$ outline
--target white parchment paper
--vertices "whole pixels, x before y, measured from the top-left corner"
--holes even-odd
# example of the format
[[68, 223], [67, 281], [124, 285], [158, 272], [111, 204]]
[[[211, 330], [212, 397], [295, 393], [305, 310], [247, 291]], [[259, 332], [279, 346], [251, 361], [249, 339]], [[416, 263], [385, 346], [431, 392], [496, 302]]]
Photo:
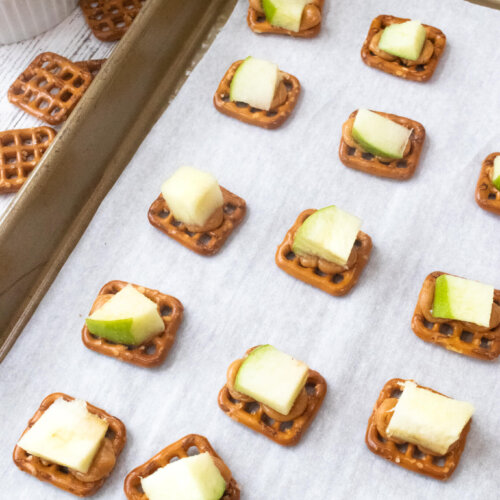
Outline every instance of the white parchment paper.
[[[254, 35], [245, 24], [247, 2], [241, 0], [228, 23], [101, 206], [94, 219], [10, 354], [0, 366], [0, 482], [6, 499], [65, 499], [71, 496], [16, 470], [10, 454], [26, 423], [47, 393], [62, 391], [87, 400], [124, 420], [129, 440], [115, 470], [96, 498], [121, 499], [124, 475], [170, 443], [193, 431], [207, 436], [242, 486], [242, 499], [311, 499], [392, 498], [498, 499], [500, 483], [499, 395], [498, 362], [479, 362], [424, 342], [415, 336], [409, 326], [421, 284], [429, 271], [440, 270], [500, 286], [500, 219], [476, 207], [473, 193], [483, 158], [500, 147], [500, 56], [498, 50], [499, 12], [459, 1], [327, 0], [322, 34], [315, 40], [294, 40], [286, 37]], [[460, 465], [449, 482], [444, 483], [408, 472], [372, 454], [363, 443], [367, 421], [383, 384], [392, 377], [412, 378], [445, 394], [474, 403], [477, 411]], [[301, 359], [323, 374], [329, 385], [325, 403], [298, 447], [286, 449], [231, 420], [218, 408], [217, 399], [229, 363], [253, 345], [268, 342]], [[165, 365], [153, 370], [139, 369], [85, 349], [79, 337], [83, 322], [100, 287], [111, 279], [127, 280], [172, 294], [184, 302], [186, 315]], [[274, 252], [300, 211], [333, 203], [361, 217], [376, 246], [357, 287], [345, 298], [335, 298], [290, 277], [275, 266]], [[192, 164], [213, 172], [224, 186], [247, 200], [248, 217], [220, 254], [208, 259], [194, 254], [149, 225], [147, 209], [159, 193], [161, 182], [182, 164]], [[357, 107], [368, 107], [410, 117], [424, 123], [428, 135], [416, 176], [406, 183], [384, 180], [346, 168], [338, 161], [337, 150], [343, 121]], [[278, 131], [266, 131], [225, 117], [212, 107], [212, 96], [229, 64], [250, 54], [270, 59], [300, 79], [304, 90], [290, 121]], [[382, 13], [414, 18], [443, 29], [449, 42], [433, 80], [425, 84], [407, 82], [365, 66], [358, 55], [372, 19]]]

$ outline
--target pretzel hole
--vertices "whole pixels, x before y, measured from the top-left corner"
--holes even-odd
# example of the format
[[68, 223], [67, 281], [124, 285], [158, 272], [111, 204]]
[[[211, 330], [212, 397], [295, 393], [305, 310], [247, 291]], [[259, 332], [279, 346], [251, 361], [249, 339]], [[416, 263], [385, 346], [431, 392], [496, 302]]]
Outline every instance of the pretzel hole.
[[82, 86], [83, 84], [84, 83], [82, 78], [80, 77], [79, 77], [73, 82], [73, 86], [76, 88], [78, 88]]
[[426, 328], [430, 330], [434, 327], [434, 323], [428, 321], [427, 319], [423, 318], [423, 323], [425, 327]]
[[13, 136], [11, 135], [7, 136], [6, 136], [0, 139], [0, 142], [1, 146], [5, 147], [9, 147], [14, 145], [15, 144], [15, 140]]
[[239, 401], [234, 398], [228, 393], [227, 396], [229, 400], [232, 404], [237, 404]]
[[396, 448], [403, 454], [405, 454], [408, 448], [408, 443], [403, 443], [401, 444], [396, 444]]
[[266, 425], [271, 427], [274, 425], [275, 421], [274, 419], [270, 418], [267, 414], [263, 413], [262, 413], [261, 417], [261, 421]]
[[266, 21], [266, 17], [262, 15], [258, 15], [256, 20], [258, 23], [262, 23]]
[[277, 111], [271, 110], [269, 111], [267, 111], [266, 114], [267, 117], [273, 117], [277, 115]]
[[173, 219], [170, 223], [171, 225], [175, 227], [179, 227], [181, 224], [181, 222], [176, 220], [177, 219]]
[[481, 348], [486, 349], [490, 349], [491, 347], [492, 341], [489, 339], [485, 337], [482, 337], [481, 339], [480, 346]]
[[384, 165], [390, 165], [391, 163], [391, 162], [379, 160], [380, 163]]
[[34, 93], [28, 92], [26, 96], [28, 100], [28, 102], [32, 102], [36, 99], [36, 95]]
[[30, 162], [34, 161], [35, 157], [33, 152], [23, 151], [22, 154], [23, 160], [26, 161]]
[[405, 168], [407, 167], [407, 163], [406, 160], [400, 160], [396, 163], [396, 167], [399, 168]]
[[187, 229], [185, 229], [185, 233], [190, 237], [193, 237], [195, 233], [190, 231]]
[[34, 142], [33, 141], [31, 137], [22, 137], [21, 139], [21, 143], [24, 145], [30, 145]]
[[9, 153], [11, 154], [6, 154], [4, 155], [4, 159], [5, 163], [9, 164], [13, 164], [16, 163], [17, 158], [15, 154]]
[[45, 68], [49, 65], [49, 61], [45, 61], [41, 64], [41, 68]]
[[228, 94], [223, 94], [220, 96], [223, 102], [227, 102], [226, 103], [230, 101], [230, 98]]
[[170, 458], [169, 463], [172, 463], [177, 461], [180, 460], [180, 457], [176, 455], [174, 455], [174, 456]]
[[327, 276], [326, 275], [326, 273], [322, 272], [319, 268], [315, 268], [314, 271], [315, 274], [321, 277]]
[[68, 474], [69, 472], [69, 471], [68, 467], [64, 466], [58, 466], [58, 471], [64, 474]]
[[170, 214], [171, 213], [167, 210], [161, 210], [161, 211], [157, 213], [157, 216], [162, 219], [166, 219]]
[[52, 116], [56, 116], [61, 110], [62, 109], [61, 108], [57, 107], [57, 106], [53, 108], [50, 114]]
[[341, 274], [337, 273], [332, 277], [331, 281], [336, 284], [340, 283], [344, 280], [344, 276]]
[[155, 354], [156, 350], [156, 346], [154, 343], [150, 343], [144, 346], [144, 351], [146, 355], [151, 355]]
[[290, 261], [295, 259], [296, 256], [294, 252], [293, 251], [289, 251], [285, 256], [286, 259]]
[[356, 248], [360, 248], [362, 246], [362, 242], [358, 239], [356, 239], [354, 243], [354, 245]]
[[439, 325], [439, 332], [445, 335], [451, 335], [453, 332], [453, 328], [451, 325], [444, 323]]
[[244, 411], [251, 414], [255, 414], [259, 409], [260, 407], [259, 403], [255, 402], [248, 402], [250, 403], [246, 403], [244, 407]]
[[412, 455], [414, 458], [419, 460], [423, 459], [426, 456], [416, 445], [413, 450]]
[[200, 454], [200, 451], [197, 446], [194, 445], [190, 447], [189, 448], [187, 451], [187, 455], [190, 456], [195, 456]]
[[446, 463], [446, 457], [444, 456], [434, 456], [432, 459], [433, 464], [440, 467], [444, 467]]
[[99, 30], [103, 32], [107, 32], [110, 31], [110, 27], [106, 24], [102, 23], [104, 24], [99, 24], [98, 29]]
[[287, 422], [281, 422], [279, 427], [279, 431], [284, 432], [292, 428], [293, 426], [293, 421], [289, 421]]
[[251, 113], [257, 113], [255, 112], [259, 111], [259, 109], [252, 107], [250, 107], [249, 110]]
[[46, 80], [43, 76], [37, 83], [38, 87], [43, 87], [48, 84], [47, 78]]
[[460, 336], [460, 339], [465, 342], [467, 343], [471, 343], [474, 337], [474, 334], [471, 332], [467, 331], [463, 331]]
[[417, 72], [420, 72], [425, 71], [425, 66], [420, 64], [415, 67], [415, 68]]
[[116, 433], [112, 429], [108, 427], [108, 429], [105, 435], [105, 438], [107, 438], [111, 440], [114, 440], [116, 436]]
[[496, 198], [496, 194], [492, 193], [491, 193], [488, 195], [488, 199], [491, 200], [495, 200]]
[[353, 156], [355, 154], [356, 148], [348, 146], [347, 147], [347, 155], [349, 156]]
[[54, 86], [55, 87], [52, 87], [49, 91], [50, 94], [53, 95], [57, 95], [60, 91], [60, 89], [59, 88]]
[[293, 83], [291, 81], [287, 80], [283, 80], [283, 82], [288, 92], [289, 91], [293, 89]]
[[62, 102], [66, 102], [72, 97], [72, 93], [66, 90], [61, 96], [60, 98]]
[[248, 104], [243, 102], [237, 101], [235, 103], [238, 108], [244, 108], [248, 107]]
[[114, 21], [116, 28], [125, 28], [126, 26], [126, 24], [124, 20], [120, 20], [118, 21]]
[[366, 160], [372, 160], [374, 157], [374, 155], [370, 153], [366, 152], [363, 152], [362, 154], [362, 158]]
[[236, 209], [236, 208], [233, 204], [229, 203], [225, 204], [223, 210], [225, 214], [231, 215]]
[[160, 311], [161, 316], [166, 317], [170, 316], [172, 314], [173, 310], [170, 306], [166, 305], [161, 308], [161, 313]]
[[39, 109], [44, 109], [48, 108], [49, 104], [47, 100], [44, 99], [40, 101], [39, 106], [38, 104]]
[[[61, 69], [61, 67], [57, 65], [48, 70], [53, 74], [56, 75], [60, 73]], [[63, 78], [64, 80], [64, 77]]]
[[45, 133], [41, 133], [35, 138], [37, 139], [37, 143], [44, 143], [48, 141], [49, 140], [49, 136]]
[[209, 234], [205, 233], [201, 235], [198, 240], [198, 244], [203, 245], [203, 246], [207, 244], [211, 241], [212, 237]]
[[8, 171], [6, 174], [6, 178], [9, 179], [17, 178], [18, 176], [16, 171]]
[[399, 399], [402, 393], [402, 390], [397, 388], [391, 391], [390, 397], [393, 398]]
[[305, 388], [307, 394], [312, 396], [313, 395], [316, 393], [316, 385], [313, 383], [306, 383]]

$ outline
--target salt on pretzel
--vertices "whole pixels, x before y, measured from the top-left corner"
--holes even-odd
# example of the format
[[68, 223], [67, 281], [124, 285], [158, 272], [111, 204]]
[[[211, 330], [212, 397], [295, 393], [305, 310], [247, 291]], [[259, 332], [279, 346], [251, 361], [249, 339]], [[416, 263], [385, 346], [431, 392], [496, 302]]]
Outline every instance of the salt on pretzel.
[[262, 8], [256, 8], [257, 4], [261, 4], [261, 0], [250, 0], [247, 18], [248, 25], [253, 32], [260, 34], [281, 34], [301, 38], [312, 38], [318, 35], [321, 29], [322, 15], [324, 0], [312, 0], [305, 6], [302, 17], [300, 28], [298, 32], [293, 31], [280, 27], [271, 25], [267, 19]]
[[91, 73], [82, 67], [55, 53], [45, 52], [36, 57], [11, 86], [8, 91], [8, 97], [9, 101], [35, 117], [46, 122], [51, 125], [58, 125], [65, 121], [73, 110], [93, 80]]
[[246, 211], [246, 201], [222, 187], [221, 188], [223, 199], [223, 220], [220, 226], [210, 231], [196, 232], [189, 231], [185, 224], [175, 219], [162, 195], [157, 198], [150, 207], [148, 214], [148, 218], [151, 224], [172, 238], [191, 250], [201, 255], [210, 256], [218, 252], [222, 247], [233, 231], [237, 228], [244, 218]]
[[[232, 419], [260, 433], [279, 444], [286, 446], [292, 446], [298, 443], [314, 419], [323, 402], [327, 389], [326, 381], [319, 373], [313, 370], [309, 370], [309, 374], [304, 388], [297, 398], [289, 414], [285, 416], [246, 395], [242, 395], [234, 390], [234, 379], [243, 358], [232, 363], [228, 371], [228, 378], [226, 383], [219, 393], [218, 400], [219, 407]], [[259, 346], [255, 346], [246, 352], [245, 357], [253, 350]]]
[[[85, 324], [82, 330], [82, 341], [87, 348], [108, 356], [142, 367], [152, 367], [160, 365], [164, 361], [176, 338], [176, 333], [183, 318], [183, 304], [176, 298], [148, 288], [133, 284], [131, 285], [142, 294], [157, 304], [158, 311], [161, 316], [165, 326], [165, 330], [139, 346], [128, 346], [111, 342], [106, 339], [91, 334]], [[106, 283], [99, 293], [91, 309], [90, 315], [101, 307], [117, 293], [130, 283], [127, 282], [116, 280]]]
[[267, 129], [275, 129], [281, 126], [289, 117], [296, 105], [301, 89], [300, 84], [297, 78], [287, 73], [280, 71], [283, 87], [286, 91], [286, 99], [280, 99], [280, 104], [272, 108], [268, 111], [255, 108], [243, 102], [234, 102], [230, 100], [230, 86], [235, 73], [238, 68], [243, 62], [243, 60], [238, 60], [231, 65], [222, 79], [214, 96], [213, 101], [215, 108], [222, 113], [228, 116], [232, 117], [249, 124], [258, 126]]
[[410, 80], [420, 82], [428, 81], [432, 76], [435, 70], [445, 48], [446, 42], [446, 37], [442, 31], [432, 26], [423, 25], [426, 30], [427, 38], [423, 48], [423, 52], [417, 61], [412, 61], [388, 54], [378, 49], [378, 40], [382, 31], [388, 26], [395, 23], [399, 24], [410, 20], [387, 15], [380, 15], [372, 21], [368, 34], [361, 50], [361, 56], [364, 62], [369, 66], [399, 77]]
[[[415, 334], [423, 340], [440, 346], [457, 353], [484, 360], [495, 360], [500, 354], [500, 323], [490, 328], [483, 327], [470, 323], [457, 320], [438, 318], [433, 317], [431, 311], [434, 297], [435, 281], [443, 272], [436, 271], [428, 275], [424, 281], [412, 319], [411, 326]], [[500, 290], [494, 290], [494, 304], [500, 308]]]
[[348, 269], [335, 272], [324, 272], [329, 270], [328, 269], [316, 267], [305, 267], [301, 262], [301, 257], [297, 256], [292, 250], [294, 240], [296, 232], [306, 219], [316, 211], [316, 209], [309, 209], [302, 212], [287, 233], [284, 240], [279, 246], [276, 253], [275, 260], [278, 267], [290, 275], [300, 280], [335, 296], [342, 296], [348, 293], [356, 284], [360, 276], [370, 257], [372, 246], [372, 241], [369, 235], [361, 231], [359, 232], [353, 248], [356, 253], [356, 259], [353, 266]]
[[190, 434], [165, 448], [145, 463], [131, 471], [127, 476], [124, 483], [124, 491], [128, 500], [147, 500], [147, 496], [142, 489], [141, 483], [141, 479], [152, 474], [158, 469], [167, 465], [176, 460], [185, 458], [194, 454], [209, 453], [224, 479], [226, 483], [226, 490], [221, 500], [239, 500], [240, 496], [240, 489], [238, 484], [234, 479], [230, 470], [217, 454], [205, 436]]
[[500, 215], [500, 191], [493, 184], [492, 176], [494, 165], [494, 161], [497, 156], [500, 156], [500, 152], [489, 154], [483, 162], [475, 193], [475, 198], [478, 205], [485, 210], [495, 214]]
[[[14, 447], [13, 458], [14, 462], [18, 468], [42, 481], [46, 481], [59, 488], [81, 497], [91, 496], [100, 489], [111, 472], [126, 442], [126, 429], [123, 423], [117, 418], [110, 415], [103, 410], [86, 402], [88, 411], [106, 421], [109, 425], [108, 430], [101, 445], [87, 474], [77, 473], [57, 464], [48, 462], [27, 452], [18, 446]], [[37, 422], [44, 413], [57, 399], [62, 398], [66, 401], [73, 401], [74, 398], [62, 393], [54, 393], [45, 398], [37, 411], [28, 423], [23, 435]], [[111, 457], [103, 456], [111, 453]]]
[[351, 113], [347, 121], [343, 124], [342, 131], [342, 135], [339, 147], [339, 157], [342, 163], [351, 168], [367, 173], [381, 177], [390, 178], [398, 180], [406, 180], [412, 177], [415, 171], [419, 161], [426, 135], [424, 126], [420, 123], [411, 119], [392, 114], [376, 111], [376, 113], [397, 123], [411, 130], [412, 130], [404, 155], [403, 159], [395, 159], [378, 157], [365, 151], [352, 137], [352, 129], [355, 118], [357, 114], [357, 110]]
[[50, 127], [40, 127], [27, 129], [11, 130], [0, 132], [0, 194], [17, 192], [27, 180], [29, 176], [36, 166], [40, 161], [42, 156], [54, 140], [56, 135], [56, 131]]
[[[386, 415], [382, 413], [388, 413], [395, 404], [392, 400], [398, 397], [401, 393], [406, 380], [400, 379], [391, 379], [384, 386], [375, 405], [368, 423], [365, 439], [368, 448], [374, 453], [409, 470], [441, 480], [445, 480], [450, 477], [458, 465], [462, 453], [464, 449], [471, 422], [470, 420], [464, 428], [458, 441], [452, 445], [445, 456], [438, 456], [419, 446], [396, 439], [388, 438], [384, 431], [390, 420], [391, 415]], [[418, 385], [418, 387], [442, 395], [432, 389]]]
[[125, 34], [140, 11], [146, 0], [80, 0], [80, 6], [88, 25], [92, 31], [95, 37], [102, 41], [108, 42], [120, 40]]

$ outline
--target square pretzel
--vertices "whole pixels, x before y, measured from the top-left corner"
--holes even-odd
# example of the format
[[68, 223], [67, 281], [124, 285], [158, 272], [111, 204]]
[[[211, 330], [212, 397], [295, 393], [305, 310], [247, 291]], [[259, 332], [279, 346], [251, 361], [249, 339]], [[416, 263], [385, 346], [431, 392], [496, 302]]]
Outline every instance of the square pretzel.
[[186, 228], [185, 224], [175, 219], [163, 197], [161, 194], [153, 203], [149, 209], [148, 218], [151, 224], [172, 238], [191, 250], [199, 254], [206, 256], [211, 256], [218, 252], [222, 247], [231, 234], [239, 225], [245, 216], [246, 210], [246, 201], [222, 187], [221, 188], [223, 199], [223, 222], [218, 228], [209, 231], [193, 233]]
[[398, 180], [406, 180], [412, 177], [419, 162], [426, 133], [423, 125], [416, 121], [400, 116], [382, 112], [376, 113], [412, 130], [409, 141], [411, 145], [409, 152], [405, 157], [401, 159], [383, 160], [370, 153], [366, 152], [358, 146], [352, 136], [352, 128], [357, 112], [357, 110], [350, 114], [349, 119], [343, 124], [342, 133], [339, 149], [339, 157], [342, 163], [348, 167], [367, 173], [381, 177], [390, 178]]
[[58, 125], [65, 121], [73, 110], [89, 86], [92, 80], [91, 73], [67, 59], [55, 53], [46, 52], [37, 56], [9, 88], [8, 95], [9, 101], [35, 117], [46, 122], [51, 125]]
[[[109, 475], [99, 480], [91, 482], [85, 482], [78, 479], [69, 472], [68, 468], [57, 464], [48, 462], [28, 453], [23, 449], [16, 445], [13, 454], [13, 461], [19, 469], [32, 475], [41, 481], [45, 481], [61, 489], [80, 497], [92, 495], [100, 489]], [[107, 422], [109, 426], [104, 441], [108, 441], [112, 448], [116, 459], [120, 454], [126, 442], [126, 429], [123, 423], [117, 418], [110, 415], [103, 410], [87, 403], [87, 410]], [[28, 423], [23, 435], [36, 423], [45, 412], [57, 399], [62, 398], [66, 401], [73, 401], [74, 398], [62, 393], [53, 393], [45, 398], [37, 411]]]
[[246, 103], [240, 102], [234, 102], [230, 100], [230, 86], [235, 73], [238, 68], [244, 61], [240, 60], [232, 64], [222, 79], [214, 96], [213, 102], [216, 109], [226, 115], [239, 120], [245, 123], [261, 127], [267, 129], [275, 129], [281, 126], [288, 118], [294, 109], [297, 102], [301, 87], [297, 78], [287, 73], [280, 72], [287, 91], [287, 98], [285, 102], [276, 108], [268, 111], [262, 110], [252, 107]]
[[308, 400], [306, 410], [300, 417], [288, 422], [281, 422], [275, 421], [266, 414], [262, 404], [256, 401], [250, 403], [233, 399], [226, 384], [220, 391], [218, 397], [219, 407], [231, 418], [283, 446], [292, 446], [298, 443], [314, 419], [322, 404], [327, 390], [326, 380], [317, 372], [310, 369], [305, 387]]
[[[271, 25], [264, 14], [260, 13], [251, 6], [249, 6], [247, 20], [248, 25], [252, 31], [258, 34], [281, 34], [301, 38], [312, 38], [317, 36], [321, 29], [321, 22], [312, 28], [299, 30], [298, 32], [293, 31], [280, 27]], [[318, 0], [315, 4], [320, 9], [321, 16], [324, 3], [324, 0]]]
[[[370, 451], [392, 462], [409, 470], [441, 480], [445, 480], [449, 478], [457, 467], [464, 449], [471, 422], [470, 420], [464, 428], [459, 438], [458, 445], [442, 457], [435, 456], [423, 452], [415, 445], [411, 443], [398, 444], [388, 439], [383, 438], [378, 432], [375, 420], [375, 414], [380, 405], [388, 398], [399, 397], [402, 391], [402, 385], [407, 381], [395, 378], [388, 381], [383, 388], [375, 405], [367, 427], [365, 441]], [[440, 393], [429, 388], [418, 385], [419, 387], [441, 395]]]
[[108, 42], [120, 40], [130, 27], [135, 18], [138, 14], [146, 0], [80, 0], [80, 6], [88, 25], [92, 31], [95, 37], [102, 41]]
[[[440, 346], [457, 353], [484, 360], [495, 360], [500, 354], [500, 325], [487, 331], [479, 331], [470, 324], [465, 325], [463, 321], [435, 318], [431, 315], [429, 304], [429, 293], [433, 294], [430, 299], [433, 299], [436, 278], [445, 273], [437, 271], [428, 275], [424, 281], [412, 319], [411, 326], [415, 334], [423, 340]], [[494, 290], [494, 302], [500, 306], [500, 290]]]
[[[180, 301], [173, 297], [154, 290], [133, 284], [138, 291], [157, 304], [158, 310], [163, 320], [165, 327], [164, 331], [138, 346], [129, 346], [111, 342], [106, 339], [91, 334], [85, 323], [82, 332], [82, 340], [86, 347], [102, 354], [142, 367], [152, 367], [160, 365], [164, 361], [176, 338], [176, 333], [183, 318], [183, 307]], [[91, 309], [90, 314], [99, 308], [115, 294], [130, 283], [116, 280], [107, 283], [100, 291]]]
[[76, 65], [90, 73], [93, 79], [97, 76], [102, 67], [107, 60], [108, 59], [93, 59], [91, 60], [81, 61], [75, 62], [75, 66]]
[[491, 176], [493, 169], [493, 164], [496, 157], [500, 155], [500, 153], [492, 153], [484, 160], [482, 166], [476, 189], [475, 196], [477, 204], [483, 209], [495, 214], [500, 215], [500, 191], [494, 185]]
[[360, 231], [355, 242], [355, 246], [357, 250], [357, 259], [353, 268], [339, 273], [331, 274], [325, 273], [316, 268], [310, 268], [304, 267], [300, 264], [299, 259], [292, 250], [295, 235], [299, 227], [303, 224], [306, 219], [316, 211], [315, 209], [309, 209], [304, 211], [299, 215], [294, 224], [287, 233], [283, 241], [279, 246], [275, 257], [276, 265], [288, 274], [300, 280], [335, 296], [342, 296], [348, 293], [356, 284], [360, 276], [370, 257], [372, 246], [372, 241], [370, 236]]
[[194, 434], [190, 434], [182, 438], [178, 441], [169, 445], [145, 463], [131, 471], [127, 476], [124, 483], [124, 491], [128, 500], [147, 500], [147, 496], [142, 489], [141, 482], [141, 478], [149, 476], [161, 467], [163, 467], [176, 460], [207, 452], [211, 455], [222, 476], [226, 482], [226, 490], [221, 500], [239, 500], [240, 496], [240, 489], [238, 484], [233, 478], [230, 470], [218, 455], [204, 436]]
[[446, 37], [442, 31], [434, 27], [423, 24], [427, 32], [427, 39], [433, 43], [434, 47], [434, 51], [431, 58], [426, 64], [411, 66], [406, 66], [399, 57], [394, 61], [388, 61], [373, 53], [370, 49], [370, 45], [374, 36], [391, 24], [409, 21], [409, 19], [402, 18], [386, 15], [380, 15], [372, 21], [368, 34], [361, 51], [361, 56], [364, 62], [369, 66], [401, 78], [418, 82], [424, 82], [429, 80], [432, 76], [442, 55], [446, 45]]
[[0, 132], [0, 194], [16, 192], [20, 189], [41, 159], [43, 155], [55, 138], [56, 134], [55, 130], [49, 127], [39, 127], [27, 129], [11, 130]]

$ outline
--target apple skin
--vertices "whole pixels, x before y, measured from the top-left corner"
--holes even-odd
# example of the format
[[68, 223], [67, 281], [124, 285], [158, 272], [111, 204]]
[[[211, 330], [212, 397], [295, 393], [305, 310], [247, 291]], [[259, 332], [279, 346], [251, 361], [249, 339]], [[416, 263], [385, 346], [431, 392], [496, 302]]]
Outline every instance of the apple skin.
[[493, 177], [492, 175], [493, 179], [492, 182], [496, 189], [500, 190], [500, 156], [496, 156], [494, 160]]
[[94, 335], [105, 338], [110, 341], [115, 343], [127, 345], [136, 345], [136, 340], [132, 332], [133, 318], [110, 320], [99, 320], [87, 318], [86, 323], [88, 330]]
[[311, 0], [262, 0], [262, 7], [267, 20], [271, 25], [283, 28], [295, 32], [299, 32], [304, 8]]

